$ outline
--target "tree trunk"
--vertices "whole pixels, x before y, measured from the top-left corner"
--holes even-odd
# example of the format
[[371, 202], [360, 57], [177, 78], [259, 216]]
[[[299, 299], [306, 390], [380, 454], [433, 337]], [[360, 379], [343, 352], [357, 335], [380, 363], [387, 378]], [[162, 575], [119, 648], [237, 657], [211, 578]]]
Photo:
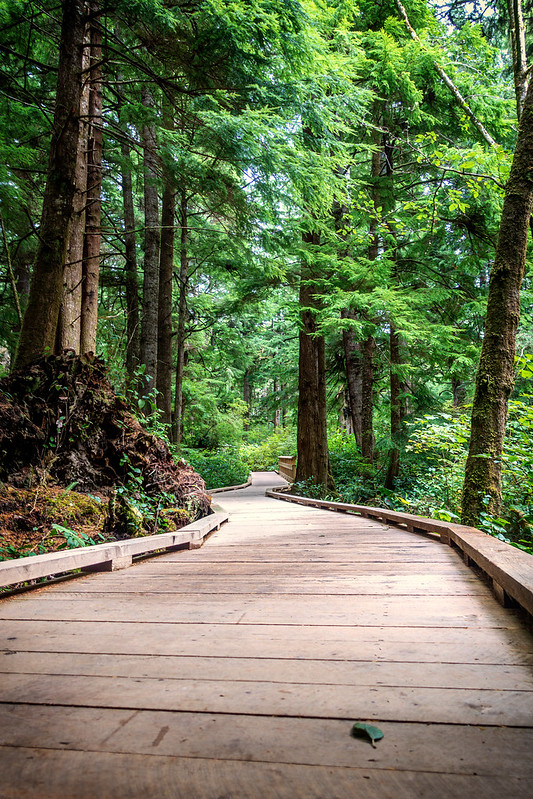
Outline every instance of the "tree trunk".
[[514, 381], [514, 364], [516, 333], [520, 315], [520, 291], [525, 265], [529, 224], [533, 206], [533, 82], [530, 82], [520, 121], [517, 142], [508, 183], [506, 187], [494, 264], [490, 276], [485, 330], [476, 381], [472, 413], [470, 446], [466, 466], [463, 490], [462, 523], [476, 526], [484, 509], [494, 516], [499, 515], [501, 502], [501, 457], [507, 416], [508, 400]]
[[[172, 421], [172, 310], [174, 244], [175, 232], [174, 221], [176, 205], [176, 190], [171, 175], [165, 168], [163, 174], [164, 185], [162, 201], [161, 222], [161, 240], [159, 286], [157, 364], [157, 405], [161, 415], [161, 421], [170, 428]], [[172, 111], [170, 105], [164, 101], [164, 126], [169, 130], [173, 129]]]
[[84, 35], [84, 4], [82, 0], [64, 0], [61, 32], [57, 87], [53, 129], [48, 170], [39, 235], [39, 245], [14, 368], [18, 369], [37, 359], [47, 352], [53, 352], [55, 346], [60, 306], [62, 298], [63, 280], [69, 229], [73, 213], [79, 133], [78, 110], [80, 106]]
[[451, 380], [452, 393], [453, 403], [454, 408], [462, 408], [466, 401], [466, 388], [464, 380], [456, 376], [452, 375]]
[[399, 473], [400, 461], [400, 452], [398, 444], [398, 439], [400, 435], [405, 414], [404, 404], [401, 398], [401, 394], [404, 387], [400, 374], [402, 362], [400, 344], [400, 336], [395, 328], [391, 323], [390, 332], [390, 425], [392, 448], [389, 454], [389, 461], [385, 484], [385, 488], [392, 490]]
[[[142, 139], [144, 154], [144, 188], [145, 222], [144, 249], [144, 270], [141, 337], [140, 344], [141, 362], [145, 368], [145, 390], [149, 393], [155, 389], [157, 374], [158, 310], [159, 302], [159, 248], [160, 244], [159, 213], [157, 182], [157, 168], [158, 164], [155, 125], [146, 123], [142, 130]], [[153, 109], [154, 103], [153, 97], [147, 87], [142, 88], [142, 102], [146, 109]]]
[[522, 4], [521, 0], [508, 0], [508, 7], [513, 64], [513, 71], [517, 112], [518, 119], [520, 119], [522, 112], [527, 92], [529, 78], [529, 74], [527, 66], [527, 58], [525, 28], [523, 14]]
[[87, 157], [87, 198], [85, 218], [85, 233], [82, 277], [81, 321], [80, 338], [80, 353], [96, 352], [101, 235], [101, 197], [102, 175], [103, 119], [102, 117], [101, 32], [98, 18], [99, 0], [92, 0], [89, 5], [92, 21], [90, 31], [90, 56], [89, 123]]
[[374, 460], [374, 448], [375, 444], [373, 424], [373, 402], [375, 338], [369, 335], [363, 344], [362, 373], [362, 440], [361, 451], [363, 459], [369, 464], [373, 464]]
[[[351, 427], [358, 446], [362, 449], [363, 430], [362, 423], [362, 367], [361, 344], [356, 338], [355, 331], [351, 328], [343, 330], [343, 344], [347, 385], [348, 410], [350, 415]], [[352, 309], [346, 309], [341, 313], [344, 318], [356, 319], [356, 312]]]
[[127, 138], [127, 131], [124, 130], [124, 137], [121, 143], [121, 153], [123, 162], [122, 179], [122, 189], [124, 220], [125, 272], [124, 276], [126, 297], [126, 378], [127, 388], [130, 392], [137, 388], [137, 372], [140, 362], [139, 307], [135, 223], [132, 177], [130, 166], [131, 160], [130, 148]]
[[[375, 440], [373, 424], [374, 357], [375, 347], [375, 341], [373, 336], [369, 335], [363, 343], [362, 352], [362, 414], [361, 451], [363, 459], [371, 466], [374, 462], [374, 456]], [[381, 172], [381, 151], [379, 147], [381, 136], [377, 127], [380, 123], [381, 105], [380, 101], [374, 101], [373, 117], [376, 128], [374, 132], [374, 142], [376, 146], [372, 154], [370, 183], [374, 208], [377, 215], [370, 218], [369, 233], [370, 240], [368, 248], [368, 258], [372, 261], [377, 260], [379, 252], [377, 209], [380, 205], [379, 186], [379, 180]]]
[[251, 410], [252, 400], [252, 388], [249, 379], [250, 371], [247, 369], [244, 374], [243, 381], [243, 399], [247, 406], [247, 411], [244, 418], [244, 426], [243, 424], [244, 431], [249, 431], [249, 418]]
[[[333, 482], [330, 472], [327, 439], [325, 361], [325, 344], [323, 336], [317, 335], [316, 312], [318, 308], [315, 289], [309, 279], [308, 270], [304, 269], [300, 285], [300, 299], [302, 327], [299, 334], [299, 381], [297, 435], [297, 463], [296, 482], [307, 481], [332, 488]], [[316, 247], [319, 243], [318, 234], [312, 233], [304, 235], [304, 242]]]
[[76, 167], [76, 186], [73, 203], [73, 216], [70, 224], [67, 251], [67, 258], [63, 278], [63, 296], [59, 319], [58, 348], [61, 353], [65, 348], [80, 354], [81, 307], [82, 301], [82, 265], [83, 261], [87, 191], [87, 155], [90, 81], [88, 72], [90, 64], [90, 32], [87, 26], [84, 39], [83, 68], [84, 77], [80, 101], [79, 138]]
[[187, 310], [188, 276], [189, 261], [188, 256], [188, 216], [186, 192], [183, 188], [180, 193], [180, 223], [181, 227], [180, 246], [180, 261], [179, 284], [177, 344], [177, 357], [175, 383], [175, 398], [172, 435], [175, 443], [181, 443], [183, 435], [183, 382], [185, 363], [185, 341]]

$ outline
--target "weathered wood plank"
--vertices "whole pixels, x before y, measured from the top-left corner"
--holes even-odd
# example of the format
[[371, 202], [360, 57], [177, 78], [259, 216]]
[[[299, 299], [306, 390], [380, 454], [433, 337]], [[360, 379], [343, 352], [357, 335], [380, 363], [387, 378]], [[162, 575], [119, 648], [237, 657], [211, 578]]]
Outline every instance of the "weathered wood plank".
[[86, 707], [111, 707], [127, 709], [175, 710], [202, 713], [231, 713], [262, 716], [294, 716], [312, 718], [362, 719], [369, 718], [392, 721], [487, 725], [528, 726], [533, 718], [533, 692], [466, 689], [455, 689], [451, 701], [449, 689], [397, 687], [340, 686], [250, 681], [194, 680], [106, 677], [85, 677], [58, 675], [32, 675], [4, 674], [0, 688], [0, 702], [18, 703], [23, 696], [26, 704], [50, 704]]
[[260, 725], [256, 718], [247, 716], [177, 713], [162, 711], [125, 711], [112, 709], [66, 708], [0, 705], [0, 740], [2, 744], [17, 747], [38, 747], [46, 737], [49, 748], [101, 752], [111, 745], [116, 753], [195, 757], [306, 765], [341, 766], [348, 768], [394, 769], [442, 772], [453, 762], [455, 774], [494, 776], [509, 774], [522, 779], [533, 778], [533, 734], [531, 730], [440, 725], [429, 732], [428, 725], [379, 722], [385, 736], [374, 751], [366, 742], [353, 739], [350, 734], [351, 722], [326, 719], [262, 718]]
[[329, 577], [325, 571], [322, 576], [308, 577], [299, 575], [297, 580], [290, 577], [280, 577], [274, 574], [270, 577], [257, 574], [244, 576], [229, 570], [224, 574], [209, 572], [209, 580], [204, 580], [205, 571], [197, 567], [195, 575], [183, 574], [182, 570], [161, 569], [152, 572], [150, 576], [144, 574], [137, 576], [134, 583], [130, 580], [110, 580], [108, 576], [76, 582], [75, 590], [70, 582], [57, 587], [57, 593], [69, 593], [74, 590], [79, 594], [98, 593], [105, 589], [106, 594], [168, 593], [174, 595], [207, 594], [266, 594], [302, 596], [307, 594], [353, 596], [369, 595], [374, 596], [490, 596], [490, 590], [473, 575], [470, 580], [437, 578], [425, 575], [398, 575], [386, 577], [379, 575], [362, 575]]
[[419, 687], [520, 691], [533, 690], [533, 669], [527, 666], [488, 664], [419, 663], [377, 662], [371, 660], [331, 661], [326, 666], [322, 660], [302, 660], [248, 657], [182, 656], [123, 655], [119, 657], [110, 654], [78, 653], [13, 652], [9, 654], [0, 652], [0, 673], [116, 677], [166, 679], [241, 681], [244, 675], [247, 681], [304, 683], [319, 685]]
[[40, 749], [26, 749], [2, 747], [3, 799], [110, 799], [142, 799], [157, 795], [158, 799], [175, 799], [180, 796], [189, 799], [256, 799], [260, 796], [282, 799], [343, 799], [354, 796], [363, 796], [367, 799], [411, 799], [415, 796], [424, 799], [462, 799], [466, 796], [482, 796], [486, 799], [531, 799], [531, 782], [507, 775], [502, 777], [395, 770], [354, 769], [337, 767], [289, 765], [151, 755], [147, 756], [115, 753], [76, 752]]
[[[87, 799], [162, 796], [207, 799], [272, 796], [284, 799], [345, 799], [350, 796], [441, 799], [466, 795], [529, 797], [532, 792], [533, 640], [517, 615], [501, 608], [450, 548], [379, 523], [336, 514], [264, 499], [257, 485], [223, 496], [233, 520], [199, 552], [164, 555], [121, 574], [96, 575], [1, 602], [0, 683], [0, 734], [3, 781], [0, 796]], [[348, 735], [353, 720], [374, 720], [386, 734], [376, 749]]]
[[119, 594], [111, 603], [106, 594], [92, 594], [89, 606], [85, 592], [54, 593], [45, 591], [0, 603], [0, 618], [5, 619], [90, 620], [96, 618], [108, 621], [142, 621], [147, 618], [153, 621], [170, 622], [198, 622], [203, 620], [217, 623], [350, 626], [357, 625], [392, 625], [462, 627], [519, 627], [520, 623], [506, 610], [498, 606], [493, 599], [481, 597], [448, 597], [445, 602], [438, 597], [412, 597], [399, 603], [394, 597], [383, 597], [378, 601], [373, 597], [363, 596], [352, 599], [330, 596], [326, 603], [322, 597], [307, 596], [303, 598], [283, 595], [275, 597], [246, 595], [237, 598], [214, 595], [199, 601], [192, 595], [177, 601], [170, 595], [139, 594], [137, 603]]
[[452, 663], [533, 664], [533, 638], [524, 630], [497, 628], [468, 628], [468, 646], [465, 645], [465, 629], [440, 627], [352, 627], [251, 625], [181, 624], [145, 622], [132, 623], [95, 621], [90, 622], [42, 621], [3, 621], [2, 626], [2, 645], [7, 653], [14, 651], [30, 651], [101, 652], [115, 654], [130, 654], [177, 655], [231, 657], [245, 654], [249, 657], [337, 660], [369, 660], [399, 662], [411, 661], [421, 663], [439, 662]]

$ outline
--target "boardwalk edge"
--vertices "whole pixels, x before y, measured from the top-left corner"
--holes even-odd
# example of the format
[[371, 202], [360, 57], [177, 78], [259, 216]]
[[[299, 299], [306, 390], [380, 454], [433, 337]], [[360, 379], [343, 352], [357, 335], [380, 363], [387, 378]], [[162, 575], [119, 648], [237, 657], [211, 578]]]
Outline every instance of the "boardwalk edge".
[[287, 487], [266, 490], [266, 496], [276, 499], [336, 512], [341, 512], [354, 514], [413, 532], [438, 537], [440, 541], [453, 547], [462, 555], [466, 564], [477, 568], [487, 577], [497, 599], [504, 606], [518, 605], [533, 616], [533, 556], [491, 536], [476, 528], [380, 508], [301, 497], [287, 493]]
[[215, 512], [189, 524], [177, 531], [136, 538], [64, 551], [26, 557], [0, 562], [0, 588], [32, 580], [66, 573], [80, 569], [87, 572], [98, 571], [113, 571], [131, 566], [134, 557], [149, 555], [162, 550], [191, 549], [200, 547], [206, 538], [228, 520], [228, 514], [214, 505]]

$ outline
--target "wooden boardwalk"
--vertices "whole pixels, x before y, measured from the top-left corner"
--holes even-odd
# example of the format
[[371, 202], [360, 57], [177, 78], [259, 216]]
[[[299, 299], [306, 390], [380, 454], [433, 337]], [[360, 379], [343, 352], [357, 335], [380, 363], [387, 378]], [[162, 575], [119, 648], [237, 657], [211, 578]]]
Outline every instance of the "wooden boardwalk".
[[[0, 674], [0, 799], [300, 799], [387, 799], [533, 796], [533, 639], [518, 615], [499, 606], [486, 586], [467, 568], [452, 549], [433, 540], [375, 522], [264, 498], [264, 489], [278, 482], [273, 474], [256, 474], [253, 487], [216, 497], [230, 513], [230, 521], [199, 550], [164, 554], [119, 572], [87, 576], [0, 601], [1, 632]], [[385, 734], [376, 747], [349, 735], [353, 721], [373, 721]]]

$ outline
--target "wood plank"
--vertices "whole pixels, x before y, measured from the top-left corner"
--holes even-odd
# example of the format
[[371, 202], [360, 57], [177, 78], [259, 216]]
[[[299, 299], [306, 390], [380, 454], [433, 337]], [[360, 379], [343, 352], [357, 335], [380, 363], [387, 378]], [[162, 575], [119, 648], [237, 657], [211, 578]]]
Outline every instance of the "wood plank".
[[[2, 637], [0, 656], [0, 734], [3, 782], [0, 796], [78, 799], [160, 796], [214, 799], [268, 796], [337, 799], [355, 796], [441, 799], [452, 796], [530, 796], [532, 791], [533, 640], [518, 615], [502, 609], [449, 547], [382, 524], [264, 499], [257, 481], [251, 488], [226, 495], [233, 520], [198, 552], [167, 554], [123, 573], [94, 576], [0, 602]], [[375, 749], [348, 734], [353, 720], [374, 720], [386, 735]]]
[[[106, 594], [168, 593], [174, 595], [189, 594], [250, 594], [301, 595], [305, 594], [341, 596], [463, 596], [490, 596], [490, 590], [474, 576], [468, 581], [462, 579], [446, 580], [427, 575], [415, 576], [406, 575], [385, 577], [381, 575], [360, 575], [335, 577], [323, 576], [310, 577], [272, 576], [255, 575], [251, 581], [249, 573], [244, 576], [237, 573], [217, 574], [209, 573], [209, 580], [205, 580], [205, 571], [197, 569], [195, 575], [184, 575], [181, 570], [177, 573], [166, 569], [153, 572], [149, 575], [139, 574], [133, 583], [130, 579], [110, 580], [108, 575], [78, 582], [75, 588], [76, 593], [92, 594], [101, 592], [105, 589]], [[71, 582], [57, 586], [57, 593], [70, 593], [73, 589]]]
[[464, 628], [426, 627], [348, 627], [249, 625], [178, 624], [146, 622], [132, 623], [95, 621], [90, 622], [4, 621], [2, 625], [4, 654], [9, 657], [12, 651], [55, 652], [98, 652], [114, 654], [141, 654], [148, 652], [156, 656], [175, 655], [231, 657], [238, 656], [285, 659], [362, 660], [429, 663], [433, 662], [505, 664], [510, 665], [533, 664], [533, 638], [524, 630], [509, 630], [502, 628], [468, 629], [468, 646], [465, 646]]
[[492, 664], [472, 664], [377, 662], [371, 660], [343, 661], [303, 660], [245, 657], [187, 656], [117, 655], [94, 653], [54, 653], [14, 652], [9, 655], [0, 653], [0, 673], [123, 677], [136, 678], [240, 681], [244, 678], [249, 681], [263, 681], [354, 686], [395, 686], [523, 691], [533, 690], [533, 668], [525, 666]]
[[369, 718], [392, 721], [486, 725], [529, 726], [533, 717], [533, 692], [465, 689], [455, 689], [452, 695], [445, 689], [398, 687], [339, 686], [251, 681], [194, 680], [106, 677], [85, 677], [58, 675], [30, 675], [4, 674], [0, 688], [0, 702], [19, 703], [22, 696], [25, 704], [47, 704], [138, 709], [186, 711], [201, 713], [231, 713], [262, 716], [294, 716], [311, 718], [362, 719]]
[[0, 604], [0, 619], [41, 619], [88, 620], [95, 617], [109, 621], [142, 621], [147, 618], [153, 621], [195, 622], [206, 620], [217, 623], [351, 626], [355, 625], [386, 626], [393, 625], [463, 627], [520, 627], [519, 622], [490, 598], [476, 597], [448, 597], [444, 602], [438, 597], [412, 597], [400, 603], [394, 598], [376, 599], [364, 596], [348, 601], [341, 597], [329, 597], [326, 603], [323, 597], [261, 596], [241, 596], [237, 599], [218, 595], [199, 601], [193, 596], [182, 598], [177, 602], [174, 597], [163, 594], [138, 594], [135, 599], [118, 595], [110, 602], [106, 594], [92, 594], [89, 607], [86, 593], [54, 593], [44, 591], [36, 594], [27, 595], [15, 602], [10, 599]]
[[506, 774], [523, 779], [533, 778], [533, 731], [507, 728], [463, 727], [442, 724], [430, 730], [427, 725], [379, 722], [385, 736], [374, 751], [366, 742], [350, 737], [351, 722], [326, 719], [318, 720], [268, 717], [259, 720], [248, 716], [177, 713], [162, 711], [133, 712], [112, 709], [66, 708], [0, 705], [0, 740], [3, 745], [22, 747], [38, 747], [45, 738], [50, 749], [80, 750], [101, 752], [111, 745], [114, 752], [133, 754], [197, 757], [304, 765], [340, 766], [348, 768], [394, 769], [443, 772], [453, 764], [454, 773], [500, 776]]
[[482, 796], [486, 799], [531, 799], [531, 782], [506, 775], [502, 777], [393, 770], [358, 769], [337, 767], [289, 765], [151, 755], [147, 756], [115, 753], [73, 752], [33, 748], [29, 749], [2, 747], [2, 799], [110, 799], [144, 799], [153, 795], [157, 785], [157, 799], [175, 799], [180, 796], [189, 799], [256, 799], [260, 796], [282, 799], [343, 799], [361, 795], [368, 799], [411, 799], [415, 796], [424, 799], [462, 799], [466, 796]]

